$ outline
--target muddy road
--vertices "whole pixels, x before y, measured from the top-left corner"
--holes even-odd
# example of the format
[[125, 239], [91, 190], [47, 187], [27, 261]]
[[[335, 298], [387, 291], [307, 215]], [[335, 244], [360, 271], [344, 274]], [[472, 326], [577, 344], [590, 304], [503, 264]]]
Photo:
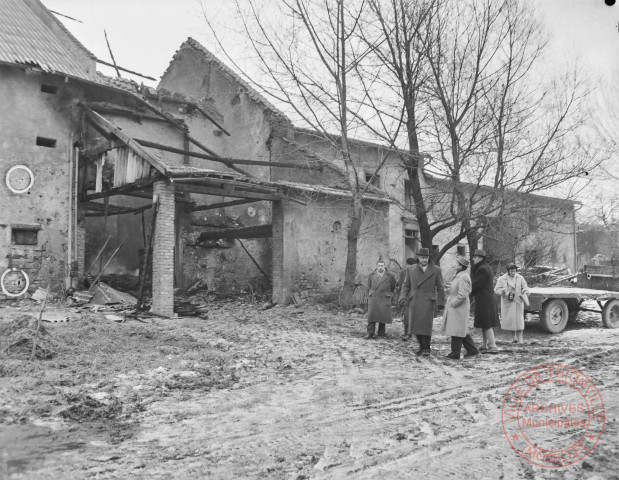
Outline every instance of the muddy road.
[[[535, 318], [525, 326], [525, 345], [511, 345], [511, 334], [497, 330], [501, 353], [457, 362], [441, 358], [449, 352], [449, 338], [435, 334], [431, 358], [415, 357], [416, 343], [400, 341], [401, 324], [387, 326], [387, 340], [364, 340], [365, 320], [362, 315], [331, 312], [321, 306], [261, 309], [251, 304], [230, 302], [214, 305], [207, 318], [114, 322], [96, 314], [70, 314], [70, 322], [45, 324], [44, 337], [52, 357], [30, 362], [16, 349], [0, 358], [0, 478], [21, 479], [145, 478], [150, 479], [220, 478], [317, 479], [343, 478], [366, 479], [452, 478], [473, 479], [619, 479], [619, 330], [603, 329], [598, 315], [584, 313], [559, 336], [542, 333]], [[603, 435], [592, 453], [572, 466], [556, 469], [538, 467], [516, 455], [506, 440], [501, 423], [501, 406], [509, 386], [527, 369], [547, 363], [559, 363], [579, 369], [595, 383], [604, 401], [606, 416]], [[11, 318], [27, 317], [28, 309], [3, 308], [4, 336], [10, 334]], [[473, 333], [479, 345], [479, 331]], [[435, 320], [436, 332], [442, 322]]]

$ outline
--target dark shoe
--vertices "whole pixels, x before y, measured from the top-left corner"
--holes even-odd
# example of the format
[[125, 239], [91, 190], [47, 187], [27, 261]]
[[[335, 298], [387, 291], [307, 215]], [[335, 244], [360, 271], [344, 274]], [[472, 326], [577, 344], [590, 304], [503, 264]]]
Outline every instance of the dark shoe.
[[474, 352], [467, 352], [464, 356], [464, 358], [474, 358], [480, 356], [480, 351], [476, 351]]
[[485, 347], [480, 347], [479, 349], [480, 353], [481, 351], [482, 353], [487, 351], [489, 349]]
[[458, 360], [460, 359], [460, 355], [456, 354], [453, 352], [452, 352], [445, 356], [445, 358], [453, 360]]
[[366, 334], [363, 338], [367, 340], [371, 339], [375, 339], [376, 338], [375, 335], [371, 334]]
[[431, 351], [429, 350], [423, 350], [421, 353], [422, 356], [429, 356], [431, 355]]
[[382, 338], [386, 338], [384, 339], [388, 338], [387, 334], [378, 334], [377, 337]]
[[409, 341], [411, 339], [411, 335], [402, 335], [401, 339], [403, 340], [401, 341]]
[[414, 353], [418, 356], [420, 356], [424, 354], [424, 351], [420, 349], [421, 350], [419, 350]]

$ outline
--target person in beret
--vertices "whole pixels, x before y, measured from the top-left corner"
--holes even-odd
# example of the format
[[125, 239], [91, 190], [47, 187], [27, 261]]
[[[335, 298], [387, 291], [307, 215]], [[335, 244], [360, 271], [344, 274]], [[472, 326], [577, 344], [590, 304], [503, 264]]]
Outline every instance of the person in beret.
[[528, 296], [530, 292], [526, 281], [521, 275], [517, 273], [517, 267], [515, 263], [510, 263], [507, 267], [507, 273], [498, 278], [495, 288], [495, 293], [501, 296], [501, 315], [500, 322], [502, 330], [514, 331], [514, 338], [513, 342], [520, 344], [524, 343], [523, 339], [525, 310], [529, 305]]
[[439, 312], [443, 310], [445, 302], [445, 296], [443, 280], [441, 269], [437, 266], [429, 264], [429, 249], [422, 248], [417, 252], [418, 264], [407, 266], [405, 276], [400, 294], [399, 302], [400, 306], [406, 306], [409, 310], [411, 328], [410, 333], [416, 335], [419, 345], [418, 355], [429, 356], [431, 352], [431, 339], [435, 307], [438, 307]]
[[474, 321], [474, 327], [482, 330], [483, 339], [480, 351], [490, 353], [498, 353], [493, 328], [499, 326], [499, 321], [495, 295], [494, 290], [493, 272], [486, 260], [486, 251], [478, 249], [473, 252], [473, 266], [471, 270], [472, 288], [471, 295], [475, 298]]

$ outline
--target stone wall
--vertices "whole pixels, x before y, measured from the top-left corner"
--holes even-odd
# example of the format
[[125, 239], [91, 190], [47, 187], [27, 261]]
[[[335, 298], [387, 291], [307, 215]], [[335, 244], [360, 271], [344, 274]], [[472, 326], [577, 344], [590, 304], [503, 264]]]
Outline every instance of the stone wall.
[[[31, 291], [47, 284], [48, 279], [52, 278], [52, 289], [57, 292], [61, 291], [69, 271], [67, 263], [69, 199], [69, 157], [73, 141], [78, 140], [76, 123], [77, 113], [72, 99], [79, 96], [79, 90], [73, 81], [63, 82], [61, 78], [43, 74], [31, 73], [15, 68], [0, 65], [0, 147], [0, 167], [2, 175], [0, 190], [0, 273], [10, 267], [23, 268], [31, 280]], [[34, 173], [34, 184], [28, 192], [17, 194], [10, 191], [5, 182], [6, 173], [13, 165], [25, 165]], [[15, 245], [11, 231], [18, 225], [37, 230], [36, 245]], [[58, 87], [55, 94], [40, 91], [43, 84]], [[37, 145], [37, 137], [47, 139], [50, 146]], [[78, 244], [82, 234], [78, 228]], [[83, 260], [78, 260], [79, 265], [83, 269]]]

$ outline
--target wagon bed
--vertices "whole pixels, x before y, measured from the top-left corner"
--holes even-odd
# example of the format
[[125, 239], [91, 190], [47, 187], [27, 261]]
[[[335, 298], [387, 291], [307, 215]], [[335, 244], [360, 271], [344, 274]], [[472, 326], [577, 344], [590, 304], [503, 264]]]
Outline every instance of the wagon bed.
[[[526, 311], [539, 314], [542, 327], [549, 333], [559, 333], [563, 331], [568, 322], [575, 320], [580, 311], [600, 313], [602, 317], [602, 322], [606, 328], [619, 328], [619, 292], [613, 291], [571, 287], [531, 287], [529, 298], [530, 304]], [[596, 301], [600, 309], [596, 310], [583, 307], [582, 303], [587, 300], [592, 300]]]

